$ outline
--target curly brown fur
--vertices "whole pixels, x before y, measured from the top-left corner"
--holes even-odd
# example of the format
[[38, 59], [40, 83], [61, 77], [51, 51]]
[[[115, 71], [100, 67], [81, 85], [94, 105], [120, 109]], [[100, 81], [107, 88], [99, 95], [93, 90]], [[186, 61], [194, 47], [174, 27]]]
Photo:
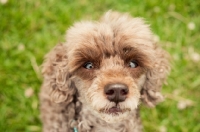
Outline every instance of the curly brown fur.
[[[166, 52], [157, 46], [153, 39], [153, 35], [149, 28], [141, 18], [133, 18], [127, 14], [122, 14], [110, 11], [103, 16], [99, 22], [95, 22], [85, 21], [76, 23], [68, 30], [65, 43], [59, 44], [47, 55], [44, 63], [42, 72], [44, 76], [44, 81], [40, 92], [41, 110], [41, 116], [43, 124], [43, 132], [73, 132], [73, 128], [77, 128], [79, 132], [142, 132], [142, 127], [139, 116], [139, 111], [138, 106], [140, 101], [149, 106], [153, 107], [163, 99], [161, 92], [160, 93], [162, 85], [170, 69], [168, 62], [168, 56]], [[111, 94], [105, 92], [106, 87], [114, 84], [126, 87], [128, 92], [123, 93], [124, 101], [113, 101], [107, 97]]]

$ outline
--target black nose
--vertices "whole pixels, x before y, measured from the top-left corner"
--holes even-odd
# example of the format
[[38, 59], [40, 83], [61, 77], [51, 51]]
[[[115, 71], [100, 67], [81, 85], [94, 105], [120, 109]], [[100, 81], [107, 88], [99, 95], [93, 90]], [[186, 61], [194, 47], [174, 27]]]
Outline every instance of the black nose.
[[104, 89], [104, 93], [106, 94], [108, 100], [110, 100], [112, 102], [117, 102], [115, 103], [122, 102], [126, 99], [126, 97], [127, 95], [129, 91], [128, 92], [128, 87], [126, 85], [122, 84], [109, 84], [107, 85], [106, 85]]

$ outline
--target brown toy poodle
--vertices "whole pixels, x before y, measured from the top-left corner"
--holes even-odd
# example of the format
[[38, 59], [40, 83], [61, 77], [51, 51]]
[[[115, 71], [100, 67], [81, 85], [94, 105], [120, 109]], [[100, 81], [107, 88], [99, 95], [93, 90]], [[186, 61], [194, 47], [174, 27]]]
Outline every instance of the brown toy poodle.
[[138, 107], [141, 102], [151, 107], [153, 107], [164, 98], [160, 92], [162, 85], [166, 78], [170, 69], [168, 61], [168, 54], [157, 45], [151, 31], [141, 18], [133, 18], [127, 14], [121, 14], [117, 12], [109, 11], [97, 22], [85, 21], [75, 23], [68, 31], [66, 37], [66, 42], [57, 45], [51, 52], [47, 54], [44, 62], [42, 71], [44, 79], [40, 94], [41, 108], [41, 116], [43, 124], [43, 131], [46, 132], [142, 132], [142, 125], [140, 120]]

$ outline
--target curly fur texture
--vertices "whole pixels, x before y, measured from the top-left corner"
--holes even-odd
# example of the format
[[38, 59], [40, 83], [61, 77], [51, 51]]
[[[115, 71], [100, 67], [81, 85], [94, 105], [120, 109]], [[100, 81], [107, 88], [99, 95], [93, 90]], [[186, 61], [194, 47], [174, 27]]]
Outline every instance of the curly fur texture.
[[[139, 111], [138, 106], [140, 101], [149, 106], [154, 107], [159, 102], [163, 100], [163, 97], [160, 91], [170, 69], [168, 61], [168, 54], [157, 45], [153, 38], [153, 35], [149, 28], [141, 18], [133, 18], [127, 14], [122, 14], [110, 11], [103, 16], [99, 22], [84, 21], [76, 23], [68, 30], [65, 43], [56, 45], [56, 46], [51, 52], [46, 55], [42, 71], [44, 79], [40, 94], [41, 108], [41, 116], [43, 124], [43, 132], [73, 132], [73, 128], [77, 128], [79, 132], [138, 132], [142, 131], [142, 127], [139, 116]], [[129, 91], [125, 101], [117, 103], [109, 101], [104, 91], [105, 86], [109, 84], [115, 84], [118, 83], [125, 84], [128, 88]], [[130, 62], [134, 60], [139, 65], [136, 67], [130, 67]], [[90, 70], [83, 66], [89, 62], [93, 64]], [[120, 111], [112, 113], [110, 111], [113, 107], [119, 109]]]

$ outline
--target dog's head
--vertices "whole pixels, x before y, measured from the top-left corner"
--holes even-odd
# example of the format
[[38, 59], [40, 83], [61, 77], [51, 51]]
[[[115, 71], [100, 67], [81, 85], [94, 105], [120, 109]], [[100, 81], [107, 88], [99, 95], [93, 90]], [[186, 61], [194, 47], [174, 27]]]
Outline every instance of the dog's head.
[[51, 68], [54, 73], [48, 73], [51, 74], [55, 74], [52, 80], [52, 89], [51, 96], [55, 102], [71, 101], [76, 88], [79, 93], [81, 102], [100, 117], [109, 122], [114, 122], [119, 119], [127, 118], [126, 116], [137, 108], [140, 100], [149, 106], [153, 106], [161, 100], [162, 96], [160, 93], [161, 86], [164, 81], [169, 70], [168, 59], [166, 54], [162, 49], [157, 47], [153, 39], [153, 36], [148, 25], [144, 24], [143, 20], [139, 18], [132, 18], [127, 14], [121, 14], [114, 12], [107, 12], [103, 17], [100, 22], [81, 22], [77, 23], [67, 31], [66, 43], [57, 47], [54, 60], [57, 60]]

